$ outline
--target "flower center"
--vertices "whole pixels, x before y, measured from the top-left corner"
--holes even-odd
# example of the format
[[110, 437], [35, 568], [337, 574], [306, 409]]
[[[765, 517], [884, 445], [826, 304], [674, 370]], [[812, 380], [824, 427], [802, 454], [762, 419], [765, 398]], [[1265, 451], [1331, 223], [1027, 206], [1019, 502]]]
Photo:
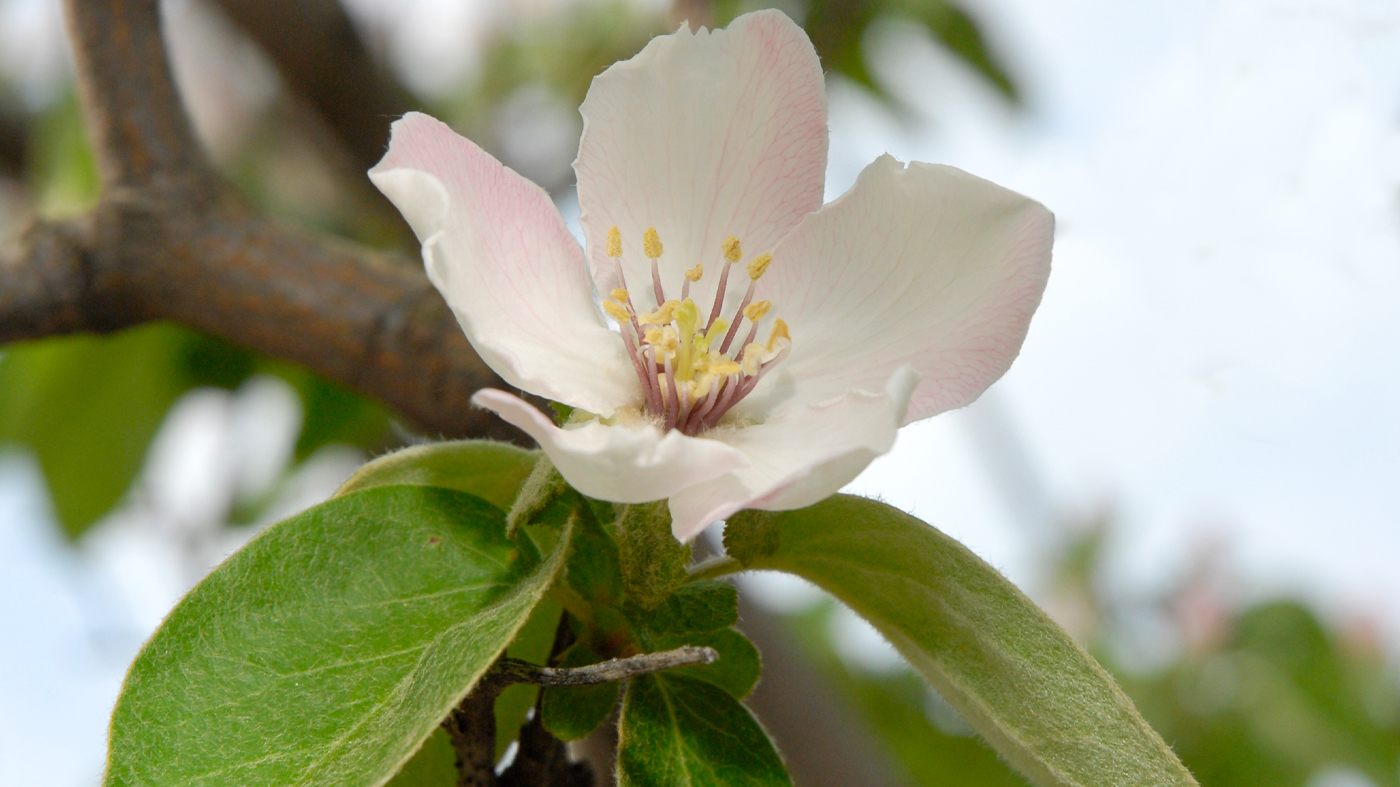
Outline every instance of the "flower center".
[[[616, 262], [620, 288], [612, 291], [602, 307], [617, 323], [645, 395], [645, 410], [663, 422], [665, 432], [674, 428], [693, 436], [715, 426], [731, 408], [752, 391], [763, 375], [785, 355], [791, 343], [786, 324], [778, 318], [766, 343], [755, 342], [759, 323], [772, 307], [771, 301], [752, 301], [756, 283], [772, 261], [768, 252], [752, 259], [746, 266], [749, 282], [745, 296], [730, 321], [721, 317], [731, 267], [743, 258], [740, 241], [730, 235], [721, 246], [723, 258], [714, 302], [706, 320], [689, 294], [690, 285], [701, 280], [704, 270], [702, 263], [685, 272], [679, 299], [667, 300], [660, 277], [658, 261], [664, 250], [655, 228], [645, 230], [642, 249], [651, 263], [652, 284], [658, 308], [652, 312], [638, 312], [630, 298], [621, 265], [622, 242], [619, 229], [615, 226], [608, 231], [607, 255]], [[734, 342], [745, 319], [750, 324], [746, 339]]]

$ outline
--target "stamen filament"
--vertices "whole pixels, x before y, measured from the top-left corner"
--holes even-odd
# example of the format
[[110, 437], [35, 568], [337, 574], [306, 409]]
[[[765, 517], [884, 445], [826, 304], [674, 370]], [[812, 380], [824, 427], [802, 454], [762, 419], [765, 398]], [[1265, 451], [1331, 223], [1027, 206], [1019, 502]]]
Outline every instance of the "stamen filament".
[[658, 308], [665, 302], [664, 292], [660, 278], [658, 262], [657, 258], [651, 258], [651, 274], [654, 288], [654, 292]]
[[751, 279], [749, 286], [743, 300], [740, 305], [737, 312], [734, 323], [730, 327], [720, 348], [720, 353], [727, 353], [729, 348], [742, 320], [741, 318], [745, 310], [749, 305], [754, 294], [757, 279]]

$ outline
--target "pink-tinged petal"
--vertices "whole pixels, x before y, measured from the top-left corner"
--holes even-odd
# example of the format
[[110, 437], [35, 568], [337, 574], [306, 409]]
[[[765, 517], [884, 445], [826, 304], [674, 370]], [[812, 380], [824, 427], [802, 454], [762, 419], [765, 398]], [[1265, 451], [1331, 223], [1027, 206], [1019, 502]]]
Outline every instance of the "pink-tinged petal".
[[748, 457], [749, 466], [674, 494], [669, 501], [674, 536], [686, 542], [710, 525], [742, 509], [787, 510], [813, 505], [852, 481], [874, 458], [891, 450], [912, 392], [919, 382], [918, 375], [908, 365], [896, 369], [879, 395], [853, 390], [835, 401], [808, 407], [792, 408], [762, 424], [712, 434], [715, 439], [740, 450]]
[[576, 168], [582, 223], [596, 282], [604, 293], [615, 287], [615, 264], [605, 256], [608, 227], [616, 225], [622, 231], [626, 285], [641, 308], [654, 303], [649, 264], [643, 255], [642, 238], [647, 227], [656, 227], [664, 244], [663, 281], [669, 298], [679, 297], [683, 271], [703, 263], [706, 273], [690, 292], [703, 309], [712, 302], [722, 260], [721, 245], [729, 234], [741, 239], [746, 259], [770, 250], [801, 218], [822, 204], [828, 138], [823, 77], [818, 59], [803, 30], [778, 11], [764, 11], [740, 16], [727, 29], [692, 33], [684, 26], [675, 34], [654, 38], [635, 58], [615, 64], [595, 78], [581, 109], [585, 123]]
[[630, 426], [602, 424], [596, 420], [562, 429], [531, 405], [508, 393], [486, 388], [473, 395], [472, 403], [493, 411], [534, 438], [568, 483], [586, 496], [620, 503], [637, 503], [664, 499], [691, 485], [708, 481], [749, 464], [743, 451], [716, 441], [686, 436], [674, 430], [663, 435], [658, 427], [645, 422]]
[[478, 354], [505, 380], [520, 389], [606, 416], [616, 407], [642, 401], [641, 389], [620, 338], [608, 329], [595, 303], [582, 252], [546, 193], [437, 120], [419, 113], [411, 113], [393, 124], [389, 153], [370, 173], [371, 180], [397, 205], [420, 239], [428, 276], [446, 299]]
[[887, 155], [865, 168], [852, 190], [807, 218], [774, 252], [774, 261], [759, 285], [758, 295], [775, 303], [768, 320], [781, 316], [789, 326], [792, 342], [790, 354], [743, 404], [739, 412], [772, 412], [786, 407], [829, 400], [851, 389], [879, 391], [896, 367], [910, 363], [922, 378], [904, 419], [906, 423], [969, 404], [1006, 371], [1020, 349], [1049, 276], [1054, 216], [1036, 201], [951, 167], [915, 162], [907, 168]]

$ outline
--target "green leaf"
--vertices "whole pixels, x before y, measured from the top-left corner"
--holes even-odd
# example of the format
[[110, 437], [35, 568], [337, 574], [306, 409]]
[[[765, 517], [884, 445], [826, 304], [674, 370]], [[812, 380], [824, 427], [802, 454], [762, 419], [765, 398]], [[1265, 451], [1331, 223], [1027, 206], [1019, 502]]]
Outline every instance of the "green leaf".
[[113, 716], [106, 785], [240, 785], [378, 784], [398, 770], [517, 634], [561, 568], [570, 533], [566, 529], [553, 552], [543, 559], [505, 538], [503, 513], [476, 497], [442, 488], [390, 485], [337, 498], [268, 529], [213, 572], [178, 605], [133, 663]]
[[873, 624], [988, 742], [1038, 786], [1196, 785], [1193, 778], [1110, 677], [1084, 650], [1004, 577], [962, 545], [919, 520], [880, 502], [839, 494], [806, 509], [781, 513], [745, 512], [730, 519], [726, 532], [728, 552], [750, 568], [780, 570], [796, 574], [827, 590]]
[[734, 586], [719, 580], [706, 580], [681, 585], [658, 606], [650, 611], [628, 606], [626, 614], [638, 628], [651, 634], [668, 634], [715, 631], [733, 626], [738, 620], [738, 596]]
[[148, 446], [172, 403], [185, 391], [203, 381], [191, 362], [214, 342], [198, 334], [169, 324], [154, 324], [107, 336], [74, 336], [10, 345], [0, 360], [0, 442], [18, 442], [33, 451], [44, 473], [61, 525], [74, 538], [111, 508], [128, 490], [141, 466]]
[[539, 455], [531, 471], [520, 488], [512, 504], [507, 510], [507, 535], [513, 538], [517, 528], [534, 524], [561, 525], [568, 516], [579, 496], [563, 478], [546, 455]]
[[440, 442], [411, 447], [382, 456], [364, 465], [337, 490], [335, 498], [370, 488], [395, 485], [430, 486], [452, 489], [474, 495], [503, 510], [509, 510], [521, 486], [529, 475], [539, 454], [508, 444], [482, 440]]
[[669, 650], [688, 645], [711, 647], [719, 653], [719, 660], [712, 663], [670, 669], [669, 674], [682, 675], [706, 681], [723, 689], [738, 699], [742, 699], [752, 692], [759, 679], [761, 670], [761, 657], [756, 647], [743, 635], [731, 628], [713, 632], [667, 635], [653, 638], [653, 646], [656, 651]]
[[780, 757], [761, 725], [739, 701], [723, 690], [701, 680], [665, 673], [636, 677], [629, 681], [620, 718], [617, 769], [619, 787], [731, 787], [788, 785], [792, 784]]
[[691, 545], [679, 543], [671, 533], [671, 519], [667, 503], [663, 501], [629, 505], [622, 509], [615, 523], [624, 588], [629, 603], [643, 609], [652, 609], [662, 602], [672, 591], [683, 584], [687, 577], [686, 568], [692, 553]]
[[571, 553], [566, 566], [566, 578], [570, 587], [591, 604], [597, 606], [616, 605], [621, 602], [623, 591], [618, 545], [611, 535], [596, 518], [593, 505], [589, 504], [579, 510], [580, 515], [576, 524]]
[[[542, 720], [546, 730], [561, 740], [570, 741], [582, 739], [604, 722], [616, 703], [620, 684], [612, 682], [589, 686], [559, 687], [545, 687], [541, 701]], [[597, 663], [604, 660], [581, 642], [571, 647], [564, 655], [559, 667], [579, 667]]]

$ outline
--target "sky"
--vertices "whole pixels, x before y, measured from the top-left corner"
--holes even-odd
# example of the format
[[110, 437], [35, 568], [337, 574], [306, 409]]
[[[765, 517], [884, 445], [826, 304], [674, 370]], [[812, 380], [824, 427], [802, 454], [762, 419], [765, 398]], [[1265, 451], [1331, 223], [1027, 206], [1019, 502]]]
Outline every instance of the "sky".
[[[908, 110], [897, 114], [839, 79], [830, 83], [831, 147], [827, 198], [837, 197], [878, 154], [952, 164], [1037, 198], [1057, 214], [1054, 271], [1021, 356], [1007, 376], [973, 407], [906, 428], [892, 453], [876, 461], [849, 489], [880, 496], [951, 533], [1035, 593], [1043, 551], [1073, 519], [1107, 509], [1117, 522], [1107, 583], [1128, 593], [1168, 585], [1202, 549], [1225, 551], [1239, 568], [1246, 594], [1297, 593], [1336, 615], [1368, 614], [1381, 621], [1394, 648], [1400, 620], [1400, 360], [1400, 9], [1390, 2], [1217, 0], [1123, 3], [1112, 0], [979, 0], [968, 4], [1024, 91], [1024, 107], [1013, 108], [952, 57], [906, 27], [888, 24], [870, 37], [876, 72]], [[196, 571], [237, 542], [207, 542], [199, 555], [160, 554], [152, 528], [118, 516], [76, 552], [60, 542], [33, 466], [13, 453], [0, 461], [0, 757], [0, 784], [88, 785], [100, 770], [106, 718], [128, 660]], [[408, 81], [426, 91], [451, 68], [469, 69], [469, 46], [450, 34], [490, 15], [466, 3], [443, 23], [443, 2], [353, 0], [362, 18], [404, 13], [383, 44]], [[193, 456], [239, 431], [236, 413], [254, 401], [292, 418], [265, 380], [261, 387], [181, 404], [186, 446], [161, 449]], [[0, 0], [0, 43], [53, 27], [47, 0]], [[328, 455], [287, 503], [295, 506], [329, 491], [357, 458]], [[39, 69], [46, 60], [13, 58], [7, 69]]]

